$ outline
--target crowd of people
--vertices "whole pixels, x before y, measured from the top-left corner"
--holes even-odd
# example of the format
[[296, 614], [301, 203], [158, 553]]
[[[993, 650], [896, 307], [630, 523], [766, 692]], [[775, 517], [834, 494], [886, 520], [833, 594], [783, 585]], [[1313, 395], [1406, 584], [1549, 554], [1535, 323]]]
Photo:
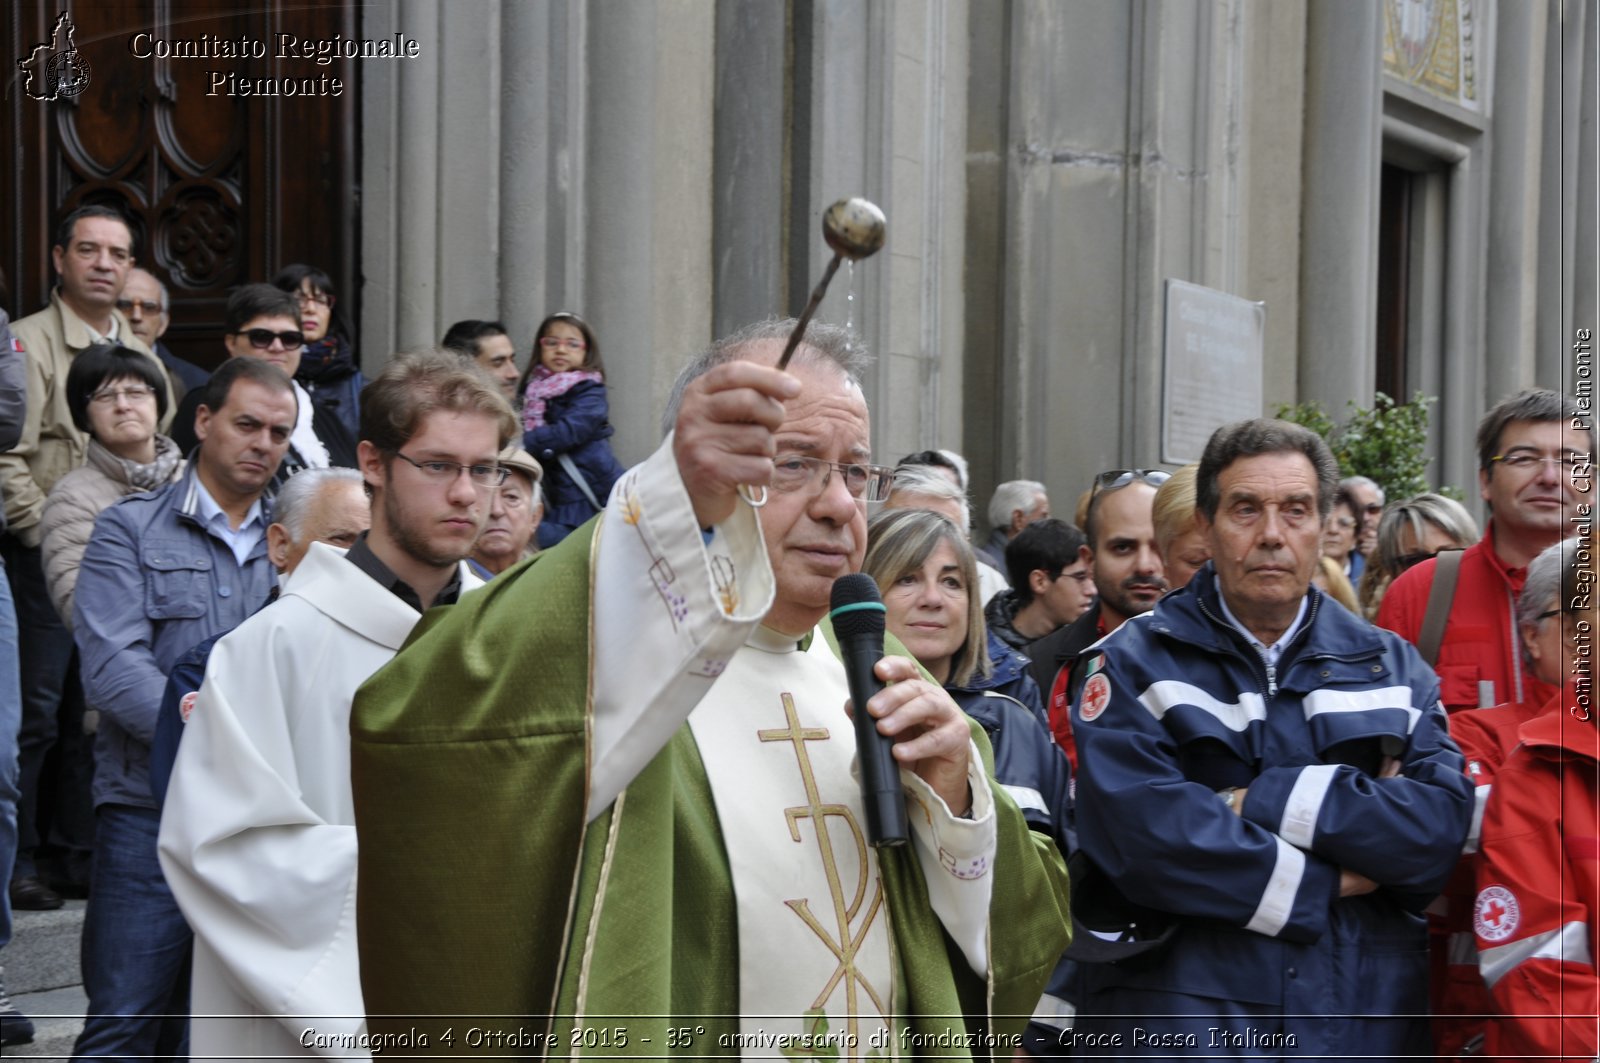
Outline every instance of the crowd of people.
[[[1389, 501], [1373, 479], [1344, 473], [1313, 431], [1267, 418], [1220, 426], [1194, 465], [1098, 472], [1062, 520], [1038, 480], [1001, 483], [975, 530], [966, 460], [941, 448], [874, 465], [860, 342], [845, 328], [812, 324], [787, 371], [775, 367], [793, 321], [758, 322], [714, 343], [679, 374], [654, 454], [628, 469], [614, 457], [599, 338], [577, 314], [549, 314], [523, 354], [499, 321], [461, 320], [434, 350], [396, 356], [368, 380], [328, 274], [303, 264], [231, 293], [215, 371], [179, 360], [160, 343], [172, 310], [159, 279], [134, 267], [130, 227], [110, 209], [89, 206], [62, 220], [51, 306], [0, 329], [0, 555], [0, 807], [4, 947], [12, 909], [51, 909], [85, 894], [83, 1058], [280, 1058], [441, 1052], [473, 1028], [478, 1049], [772, 1055], [781, 1050], [1055, 1056], [1595, 1058], [1600, 738], [1591, 714], [1593, 422], [1573, 400], [1543, 389], [1510, 395], [1483, 415], [1476, 447], [1486, 529], [1443, 493]], [[877, 692], [853, 705], [830, 615], [833, 582], [860, 571], [877, 584], [887, 636]], [[862, 801], [852, 714], [869, 716], [898, 770], [910, 837], [884, 843]], [[25, 1044], [33, 1028], [0, 991], [0, 1040]]]

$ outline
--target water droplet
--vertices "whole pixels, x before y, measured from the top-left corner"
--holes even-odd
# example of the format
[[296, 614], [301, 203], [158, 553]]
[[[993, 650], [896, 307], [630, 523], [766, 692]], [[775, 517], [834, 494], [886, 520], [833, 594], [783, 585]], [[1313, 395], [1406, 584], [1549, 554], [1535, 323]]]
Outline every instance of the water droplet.
[[853, 330], [853, 316], [855, 297], [855, 261], [851, 259], [846, 262], [847, 274], [847, 310], [845, 327]]

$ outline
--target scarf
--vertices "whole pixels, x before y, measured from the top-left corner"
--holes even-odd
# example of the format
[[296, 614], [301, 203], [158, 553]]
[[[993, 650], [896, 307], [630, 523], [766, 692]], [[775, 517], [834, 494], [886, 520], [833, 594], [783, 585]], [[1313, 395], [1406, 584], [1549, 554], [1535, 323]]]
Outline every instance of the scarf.
[[545, 427], [547, 423], [544, 416], [547, 399], [564, 394], [581, 382], [603, 383], [603, 376], [599, 371], [579, 369], [555, 374], [542, 364], [535, 367], [529, 377], [524, 396], [523, 417], [525, 431]]
[[182, 459], [182, 453], [174, 441], [159, 433], [154, 436], [156, 455], [154, 462], [143, 464], [120, 457], [91, 437], [86, 461], [115, 478], [120, 478], [138, 492], [154, 490], [171, 482]]
[[331, 463], [327, 449], [315, 432], [314, 423], [315, 414], [311, 397], [300, 384], [296, 382], [295, 389], [298, 406], [297, 420], [290, 439], [291, 447], [306, 467], [327, 468]]
[[356, 373], [356, 366], [348, 343], [341, 338], [328, 334], [323, 339], [304, 346], [301, 361], [295, 376], [301, 383], [315, 386], [338, 382]]

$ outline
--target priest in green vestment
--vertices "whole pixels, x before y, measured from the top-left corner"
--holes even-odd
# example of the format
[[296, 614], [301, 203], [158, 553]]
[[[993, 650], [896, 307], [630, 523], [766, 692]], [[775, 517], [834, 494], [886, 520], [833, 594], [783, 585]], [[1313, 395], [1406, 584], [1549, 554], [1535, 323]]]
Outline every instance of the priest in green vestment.
[[948, 696], [893, 643], [876, 671], [888, 685], [864, 707], [893, 742], [913, 835], [904, 847], [867, 845], [845, 676], [825, 620], [833, 581], [860, 568], [869, 505], [887, 494], [887, 470], [871, 464], [868, 412], [857, 378], [866, 360], [849, 331], [814, 324], [786, 372], [774, 368], [792, 321], [757, 324], [713, 346], [682, 372], [669, 405], [667, 441], [619, 482], [602, 514], [560, 545], [422, 621], [405, 648], [357, 693], [352, 718], [352, 766], [358, 839], [357, 920], [362, 982], [375, 1054], [823, 1057], [840, 1059], [1009, 1056], [1068, 938], [1066, 871], [1051, 839], [1034, 833], [990, 773], [988, 742]]

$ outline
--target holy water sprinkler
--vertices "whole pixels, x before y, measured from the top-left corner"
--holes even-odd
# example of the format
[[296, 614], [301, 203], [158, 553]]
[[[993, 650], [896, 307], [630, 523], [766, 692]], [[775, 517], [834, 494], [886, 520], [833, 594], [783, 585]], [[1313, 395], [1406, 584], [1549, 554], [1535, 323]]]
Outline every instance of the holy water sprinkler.
[[864, 198], [854, 197], [836, 202], [825, 211], [822, 220], [823, 237], [834, 253], [789, 338], [776, 368], [781, 370], [786, 368], [843, 258], [857, 260], [871, 256], [883, 246], [886, 236], [886, 220], [882, 211], [874, 204]]

